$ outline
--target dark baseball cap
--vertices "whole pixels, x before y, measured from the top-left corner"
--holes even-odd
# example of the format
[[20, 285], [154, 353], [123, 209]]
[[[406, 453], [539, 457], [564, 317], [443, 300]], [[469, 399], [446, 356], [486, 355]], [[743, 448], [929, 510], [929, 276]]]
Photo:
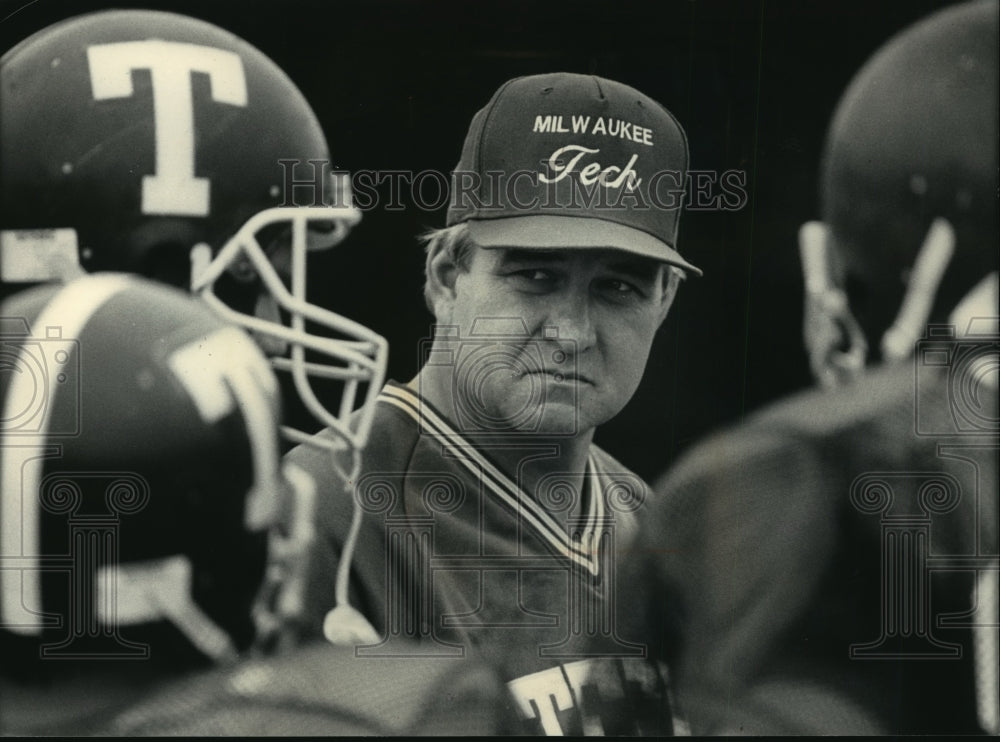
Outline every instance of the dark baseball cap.
[[473, 117], [459, 163], [452, 175], [452, 198], [447, 217], [447, 226], [467, 222], [472, 239], [481, 247], [554, 248], [612, 248], [671, 264], [701, 275], [702, 271], [683, 258], [677, 250], [677, 234], [689, 157], [685, 132], [673, 115], [660, 104], [628, 85], [594, 76], [570, 73], [551, 73], [511, 79], [499, 88], [487, 105]]

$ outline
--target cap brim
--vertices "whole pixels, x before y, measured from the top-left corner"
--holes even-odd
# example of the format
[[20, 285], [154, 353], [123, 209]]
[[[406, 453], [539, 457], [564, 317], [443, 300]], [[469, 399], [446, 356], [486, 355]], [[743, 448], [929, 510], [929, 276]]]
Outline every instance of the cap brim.
[[688, 262], [671, 246], [647, 233], [637, 229], [598, 218], [537, 214], [528, 216], [517, 216], [488, 219], [472, 219], [468, 221], [470, 235], [476, 244], [485, 248], [512, 247], [522, 249], [543, 249], [566, 248], [589, 249], [614, 249], [677, 266], [701, 276], [702, 271]]

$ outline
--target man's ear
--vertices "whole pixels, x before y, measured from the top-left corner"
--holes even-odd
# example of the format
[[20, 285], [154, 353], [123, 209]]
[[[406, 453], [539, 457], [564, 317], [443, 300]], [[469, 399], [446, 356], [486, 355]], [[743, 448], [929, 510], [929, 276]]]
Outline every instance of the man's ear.
[[455, 282], [460, 269], [454, 258], [454, 250], [446, 249], [445, 240], [436, 240], [429, 246], [426, 262], [426, 269], [425, 298], [438, 323], [450, 323], [452, 307], [455, 297]]
[[670, 266], [664, 266], [665, 273], [663, 289], [661, 296], [661, 304], [658, 325], [662, 325], [668, 314], [677, 293], [681, 281], [680, 274]]

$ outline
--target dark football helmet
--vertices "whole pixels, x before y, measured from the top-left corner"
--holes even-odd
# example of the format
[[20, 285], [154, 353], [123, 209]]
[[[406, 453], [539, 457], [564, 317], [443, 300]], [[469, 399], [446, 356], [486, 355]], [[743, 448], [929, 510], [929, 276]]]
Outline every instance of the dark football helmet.
[[[279, 450], [280, 399], [277, 380], [265, 356], [246, 332], [221, 320], [202, 302], [177, 289], [128, 274], [102, 273], [25, 290], [3, 302], [0, 342], [0, 595], [0, 638], [5, 646], [5, 664], [18, 654], [29, 665], [31, 658], [113, 659], [145, 657], [150, 648], [135, 637], [149, 635], [150, 626], [173, 627], [200, 654], [219, 661], [234, 656], [255, 638], [254, 606], [259, 604], [270, 542], [272, 567], [289, 571], [294, 557], [304, 565], [305, 544], [293, 549], [292, 540], [309, 533], [310, 493], [282, 468]], [[285, 574], [287, 588], [296, 590], [295, 575]]]
[[813, 369], [824, 385], [836, 385], [863, 368], [869, 349], [876, 360], [891, 362], [909, 358], [928, 324], [949, 324], [949, 314], [985, 277], [997, 271], [998, 77], [997, 2], [987, 0], [951, 5], [904, 30], [880, 48], [854, 77], [838, 104], [827, 135], [820, 179], [822, 221], [806, 225], [799, 235], [806, 278], [806, 337]]
[[[384, 379], [387, 345], [383, 338], [359, 324], [305, 300], [307, 252], [336, 246], [359, 220], [346, 174], [333, 171], [322, 127], [302, 94], [275, 63], [244, 40], [208, 23], [172, 13], [138, 10], [110, 10], [79, 16], [47, 27], [13, 47], [0, 59], [0, 220], [0, 279], [5, 285], [68, 279], [81, 272], [109, 270], [136, 273], [200, 293], [228, 319], [249, 329], [278, 367], [291, 372], [297, 392], [311, 413], [358, 448], [364, 443], [376, 395]], [[311, 384], [320, 377], [337, 381], [337, 395], [318, 395]], [[289, 438], [302, 441], [306, 435], [287, 428]], [[362, 409], [351, 416], [359, 397]]]

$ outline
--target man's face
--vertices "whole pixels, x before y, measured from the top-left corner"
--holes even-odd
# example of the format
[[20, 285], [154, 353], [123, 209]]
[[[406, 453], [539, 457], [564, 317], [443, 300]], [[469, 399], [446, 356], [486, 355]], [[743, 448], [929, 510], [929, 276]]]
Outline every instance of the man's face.
[[437, 307], [439, 323], [457, 326], [460, 340], [456, 346], [453, 394], [460, 425], [467, 430], [516, 430], [546, 434], [576, 434], [590, 430], [615, 416], [631, 398], [641, 380], [654, 335], [669, 309], [677, 278], [672, 279], [668, 291], [665, 265], [616, 250], [564, 249], [550, 251], [472, 248], [465, 270], [457, 270], [453, 292]]

